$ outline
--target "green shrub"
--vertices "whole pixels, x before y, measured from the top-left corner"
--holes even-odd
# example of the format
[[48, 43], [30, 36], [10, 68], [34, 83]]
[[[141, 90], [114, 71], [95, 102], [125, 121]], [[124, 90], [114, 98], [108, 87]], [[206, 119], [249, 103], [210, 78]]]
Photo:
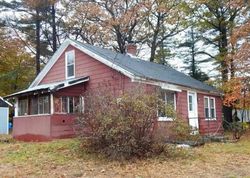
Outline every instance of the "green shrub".
[[128, 92], [119, 96], [119, 98], [116, 97], [114, 92], [108, 88], [106, 90], [92, 91], [85, 95], [85, 110], [83, 114], [79, 116], [76, 126], [79, 135], [83, 145], [90, 151], [101, 153], [112, 159], [128, 159], [134, 157], [143, 157], [156, 150], [158, 151], [162, 149], [153, 147], [154, 141], [153, 137], [156, 124], [156, 118], [157, 108], [163, 108], [163, 103], [156, 94], [145, 94], [142, 89], [132, 90], [136, 92]]

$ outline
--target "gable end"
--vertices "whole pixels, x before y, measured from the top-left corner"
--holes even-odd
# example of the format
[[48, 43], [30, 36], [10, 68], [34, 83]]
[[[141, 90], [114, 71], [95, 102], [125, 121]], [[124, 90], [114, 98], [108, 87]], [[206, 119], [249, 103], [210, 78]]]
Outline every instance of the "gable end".
[[135, 77], [132, 73], [122, 68], [114, 63], [109, 61], [102, 57], [83, 47], [73, 41], [69, 39], [67, 39], [60, 47], [55, 53], [49, 61], [44, 68], [40, 73], [35, 79], [29, 87], [30, 88], [32, 88], [38, 85], [40, 85], [39, 84], [47, 74], [51, 68], [52, 68], [59, 58], [63, 53], [66, 48], [70, 45], [71, 45], [76, 48], [100, 62], [113, 69], [119, 72], [132, 79]]

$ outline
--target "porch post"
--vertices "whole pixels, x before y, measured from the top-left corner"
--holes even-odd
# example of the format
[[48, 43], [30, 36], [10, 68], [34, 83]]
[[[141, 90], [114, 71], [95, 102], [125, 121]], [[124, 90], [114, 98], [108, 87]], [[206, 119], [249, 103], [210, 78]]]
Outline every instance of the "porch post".
[[19, 98], [15, 97], [14, 111], [14, 116], [17, 117], [18, 117], [18, 99]]
[[50, 113], [53, 114], [54, 114], [54, 100], [52, 92], [50, 95]]

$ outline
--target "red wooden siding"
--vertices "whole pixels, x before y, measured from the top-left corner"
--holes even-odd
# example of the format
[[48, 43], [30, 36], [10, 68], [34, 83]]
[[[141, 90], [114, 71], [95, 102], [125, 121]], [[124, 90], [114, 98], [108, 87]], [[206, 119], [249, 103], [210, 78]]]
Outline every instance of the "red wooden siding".
[[70, 87], [65, 88], [60, 90], [53, 94], [56, 96], [79, 96], [83, 94], [85, 90], [85, 87], [86, 83], [80, 83], [82, 84], [78, 84]]
[[[207, 94], [208, 95], [205, 94], [197, 93], [198, 105], [198, 110], [199, 128], [199, 132], [201, 135], [214, 134], [220, 134], [223, 132], [222, 121], [222, 101], [220, 97]], [[188, 116], [187, 95], [187, 91], [183, 91], [181, 92], [177, 92], [176, 95], [176, 105], [177, 109], [176, 111], [178, 115], [188, 123], [189, 123]], [[205, 117], [204, 100], [204, 96], [210, 97], [214, 97], [215, 98], [216, 108], [216, 120], [206, 120]], [[158, 134], [164, 138], [168, 138], [170, 135], [169, 131], [169, 127], [170, 127], [172, 122], [170, 121], [161, 121], [159, 122], [158, 123], [158, 127], [159, 131], [157, 131], [157, 135]]]
[[[187, 100], [187, 91], [183, 91], [181, 92], [177, 92], [176, 95], [176, 111], [179, 116], [184, 119], [188, 119], [188, 115]], [[188, 123], [188, 120], [187, 121]]]
[[[124, 82], [128, 82], [129, 79], [120, 73], [103, 64], [100, 62], [77, 49], [71, 46], [70, 46], [64, 51], [76, 50], [75, 51], [75, 78], [88, 76], [90, 77], [90, 81], [86, 82], [88, 83], [87, 87], [91, 89], [96, 88], [102, 83], [105, 82], [110, 84], [110, 85], [115, 87], [116, 89], [123, 90], [125, 86]], [[56, 82], [65, 80], [65, 52], [59, 57], [57, 61], [40, 83], [40, 84], [44, 84]]]
[[54, 114], [56, 115], [52, 115], [51, 120], [51, 137], [56, 138], [66, 138], [71, 137], [75, 135], [74, 130], [74, 123], [76, 116], [77, 115], [71, 114]]
[[[41, 84], [45, 84], [64, 81], [65, 79], [65, 51], [75, 50], [75, 78], [90, 76], [90, 80], [84, 83], [63, 89], [53, 93], [54, 99], [54, 114], [47, 116], [31, 116], [14, 118], [14, 131], [13, 133], [14, 137], [26, 138], [38, 138], [43, 139], [62, 138], [74, 136], [73, 124], [76, 116], [72, 114], [64, 114], [60, 113], [61, 109], [61, 103], [60, 96], [78, 96], [83, 94], [87, 91], [103, 87], [102, 83], [108, 83], [110, 87], [114, 90], [115, 94], [119, 95], [123, 93], [127, 90], [131, 90], [138, 87], [139, 83], [131, 82], [131, 79], [96, 60], [77, 49], [71, 46], [69, 46], [62, 54], [54, 65], [40, 83]], [[222, 105], [220, 97], [216, 97], [216, 113], [217, 119], [214, 121], [207, 121], [204, 117], [204, 96], [210, 96], [198, 93], [198, 112], [200, 132], [202, 134], [213, 133], [217, 131], [222, 132]], [[176, 110], [180, 117], [184, 119], [188, 122], [188, 114], [187, 91], [183, 91], [181, 92], [176, 92]], [[162, 128], [161, 134], [167, 134], [168, 128], [170, 121], [166, 122], [158, 122], [158, 129]], [[139, 84], [143, 88], [149, 93], [155, 92], [158, 87], [146, 84]]]
[[[66, 51], [75, 50], [75, 72], [76, 70], [75, 76], [76, 78], [89, 76], [90, 80], [89, 81], [85, 83], [86, 88], [84, 89], [89, 90], [95, 89], [101, 87], [102, 87], [101, 83], [107, 83], [111, 86], [110, 87], [114, 89], [117, 94], [121, 94], [122, 93], [126, 90], [132, 89], [134, 87], [138, 86], [138, 83], [131, 82], [131, 79], [111, 68], [84, 53], [77, 49], [71, 46], [69, 46], [62, 55], [61, 55], [57, 61], [40, 83], [40, 84], [44, 84], [62, 81], [66, 80], [65, 75], [65, 55], [64, 55]], [[152, 88], [152, 86], [148, 85], [140, 84], [144, 87], [147, 86], [147, 88]], [[76, 93], [73, 90], [72, 93]]]
[[51, 128], [50, 115], [39, 115], [37, 116], [25, 116], [21, 117], [13, 118], [13, 132], [12, 134], [14, 138], [25, 141], [41, 141], [50, 140], [51, 132]]
[[[220, 97], [218, 96], [209, 95], [205, 94], [198, 94], [198, 111], [200, 132], [202, 135], [209, 134], [219, 134], [223, 132], [222, 119], [222, 101]], [[210, 97], [214, 97], [215, 99], [216, 119], [217, 120], [206, 120], [205, 117], [204, 100], [204, 96]]]

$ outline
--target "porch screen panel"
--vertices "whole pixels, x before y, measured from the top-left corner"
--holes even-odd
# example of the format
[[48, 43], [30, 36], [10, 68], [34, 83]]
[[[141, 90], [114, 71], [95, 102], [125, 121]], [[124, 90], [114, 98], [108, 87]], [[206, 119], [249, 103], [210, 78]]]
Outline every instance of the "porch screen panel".
[[72, 97], [68, 97], [68, 104], [69, 108], [68, 109], [68, 113], [73, 113], [74, 111], [74, 98]]
[[30, 101], [31, 107], [30, 105], [31, 109], [31, 114], [34, 115], [38, 114], [38, 98], [37, 97], [33, 97], [32, 99], [31, 97], [31, 103]]
[[68, 111], [68, 103], [67, 105], [68, 101], [67, 103], [67, 97], [63, 97], [61, 98], [62, 102], [61, 101], [62, 105], [62, 111], [63, 113], [67, 113]]
[[20, 116], [29, 114], [28, 113], [28, 99], [20, 99], [18, 102], [18, 115]]
[[38, 108], [39, 114], [49, 114], [50, 110], [49, 100], [49, 96], [41, 96], [43, 97], [39, 97], [38, 102], [39, 107]]

